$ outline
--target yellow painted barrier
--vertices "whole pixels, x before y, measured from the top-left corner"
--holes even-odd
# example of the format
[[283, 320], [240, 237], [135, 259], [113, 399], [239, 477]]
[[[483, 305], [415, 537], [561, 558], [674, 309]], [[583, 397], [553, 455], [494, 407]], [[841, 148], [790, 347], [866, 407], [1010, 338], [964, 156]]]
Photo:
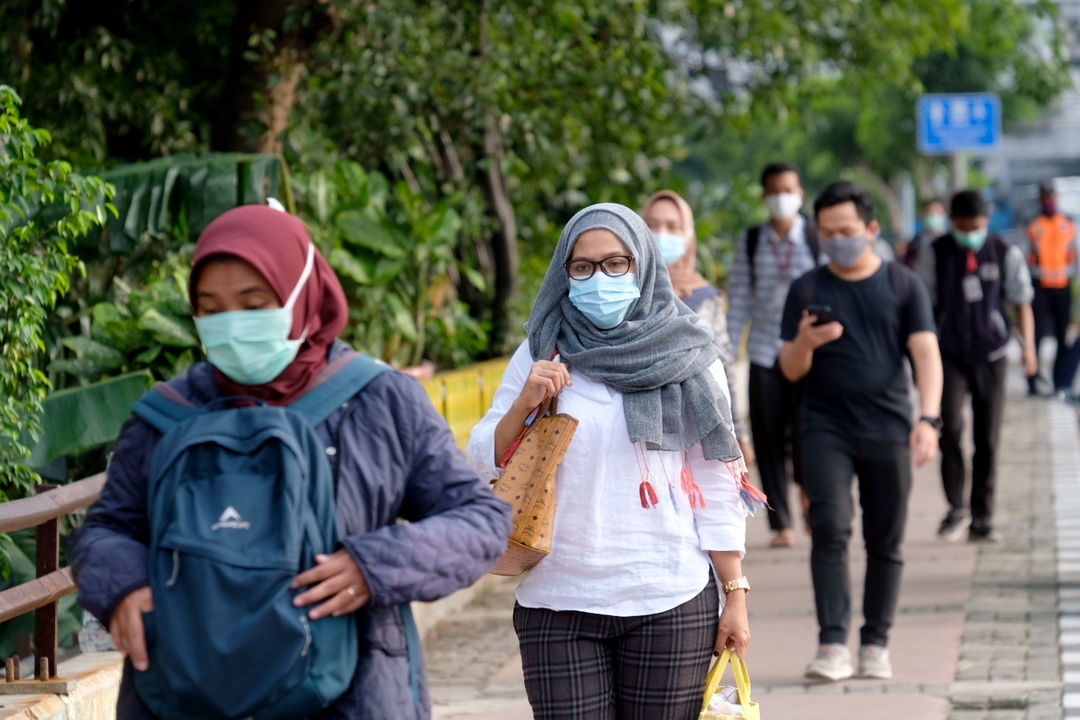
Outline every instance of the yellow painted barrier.
[[463, 368], [439, 373], [423, 384], [435, 407], [446, 419], [458, 445], [463, 449], [467, 445], [472, 428], [480, 421], [490, 406], [495, 392], [500, 385], [502, 376], [509, 362], [509, 357], [494, 359]]

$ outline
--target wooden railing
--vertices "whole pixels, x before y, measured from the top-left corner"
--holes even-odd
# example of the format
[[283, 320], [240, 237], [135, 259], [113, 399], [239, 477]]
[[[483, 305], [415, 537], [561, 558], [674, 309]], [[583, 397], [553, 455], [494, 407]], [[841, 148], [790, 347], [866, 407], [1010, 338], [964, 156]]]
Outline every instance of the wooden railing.
[[[0, 504], [0, 534], [32, 527], [37, 527], [36, 579], [0, 592], [0, 623], [35, 610], [35, 679], [41, 684], [56, 678], [58, 619], [57, 603], [59, 599], [77, 590], [70, 567], [59, 567], [59, 519], [62, 515], [87, 507], [97, 500], [105, 483], [105, 473], [61, 486], [40, 486], [36, 496]], [[6, 660], [5, 677], [7, 688], [19, 680], [19, 661], [16, 657]]]

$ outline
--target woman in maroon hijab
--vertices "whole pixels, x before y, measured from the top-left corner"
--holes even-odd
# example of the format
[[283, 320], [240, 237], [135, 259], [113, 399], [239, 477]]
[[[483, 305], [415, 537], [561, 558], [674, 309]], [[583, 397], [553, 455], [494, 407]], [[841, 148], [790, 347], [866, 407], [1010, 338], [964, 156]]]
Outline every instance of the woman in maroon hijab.
[[[325, 718], [420, 720], [429, 717], [430, 708], [416, 634], [405, 609], [412, 600], [435, 600], [477, 580], [504, 551], [510, 525], [508, 508], [471, 469], [418, 382], [400, 373], [382, 372], [353, 397], [340, 397], [340, 407], [314, 429], [332, 466], [341, 539], [337, 552], [316, 556], [316, 563], [293, 578], [294, 602], [312, 621], [355, 612], [359, 633], [360, 656], [350, 687], [316, 717]], [[251, 397], [270, 405], [288, 406], [325, 380], [324, 369], [353, 351], [337, 338], [347, 322], [348, 308], [340, 283], [298, 218], [265, 206], [244, 206], [225, 213], [206, 228], [197, 245], [189, 287], [193, 313], [208, 359], [168, 383], [170, 393], [198, 408], [224, 398]], [[148, 580], [148, 485], [154, 453], [162, 434], [139, 416], [132, 416], [123, 429], [107, 471], [108, 480], [102, 495], [72, 543], [71, 558], [80, 587], [80, 602], [106, 625], [126, 660], [117, 710], [119, 720], [154, 717], [134, 688], [134, 675], [150, 667], [142, 617], [155, 606]]]

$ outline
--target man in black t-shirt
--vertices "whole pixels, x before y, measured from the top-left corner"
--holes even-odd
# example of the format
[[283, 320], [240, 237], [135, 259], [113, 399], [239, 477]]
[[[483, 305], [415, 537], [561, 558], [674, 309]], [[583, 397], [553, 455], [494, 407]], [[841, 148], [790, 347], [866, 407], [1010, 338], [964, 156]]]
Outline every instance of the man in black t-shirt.
[[[899, 592], [902, 561], [900, 547], [906, 522], [912, 459], [918, 467], [937, 455], [943, 370], [929, 296], [922, 282], [905, 266], [880, 260], [872, 248], [879, 229], [868, 192], [847, 181], [830, 184], [814, 204], [823, 250], [831, 260], [827, 266], [810, 271], [793, 284], [786, 299], [781, 330], [780, 368], [790, 381], [807, 380], [802, 422], [806, 488], [809, 499], [812, 536], [811, 566], [819, 628], [819, 651], [806, 670], [806, 676], [838, 681], [854, 674], [847, 642], [851, 607], [847, 552], [853, 522], [852, 476], [858, 476], [867, 560], [859, 669], [861, 677], [888, 678], [893, 674], [886, 647]], [[915, 369], [922, 416], [913, 427], [903, 358], [909, 354]]]

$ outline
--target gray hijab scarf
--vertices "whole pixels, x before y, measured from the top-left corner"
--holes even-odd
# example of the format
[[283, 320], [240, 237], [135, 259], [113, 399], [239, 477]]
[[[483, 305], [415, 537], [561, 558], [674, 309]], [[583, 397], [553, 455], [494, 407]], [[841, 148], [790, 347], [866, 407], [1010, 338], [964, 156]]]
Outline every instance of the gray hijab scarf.
[[[641, 217], [631, 209], [615, 203], [599, 203], [579, 211], [564, 228], [526, 325], [533, 360], [550, 359], [557, 347], [562, 359], [571, 367], [623, 394], [625, 418], [631, 442], [644, 442], [646, 449], [684, 451], [700, 443], [706, 460], [732, 460], [742, 456], [732, 429], [730, 405], [709, 370], [719, 356], [710, 330], [696, 323], [696, 314], [677, 298], [654, 237]], [[569, 278], [563, 263], [570, 259], [575, 242], [585, 231], [604, 228], [615, 234], [627, 247], [636, 260], [635, 276], [642, 294], [630, 308], [623, 322], [610, 330], [599, 329], [569, 301]]]

